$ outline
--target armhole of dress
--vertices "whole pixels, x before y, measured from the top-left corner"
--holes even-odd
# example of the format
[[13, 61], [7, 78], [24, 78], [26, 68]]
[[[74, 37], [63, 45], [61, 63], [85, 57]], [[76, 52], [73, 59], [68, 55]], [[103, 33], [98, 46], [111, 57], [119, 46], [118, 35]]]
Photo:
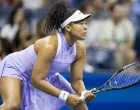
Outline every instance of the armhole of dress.
[[61, 35], [60, 37], [59, 33], [57, 33], [58, 40], [58, 44], [56, 56], [57, 56], [61, 48], [61, 43], [62, 45], [61, 40]]
[[74, 51], [76, 57], [76, 42], [74, 45]]

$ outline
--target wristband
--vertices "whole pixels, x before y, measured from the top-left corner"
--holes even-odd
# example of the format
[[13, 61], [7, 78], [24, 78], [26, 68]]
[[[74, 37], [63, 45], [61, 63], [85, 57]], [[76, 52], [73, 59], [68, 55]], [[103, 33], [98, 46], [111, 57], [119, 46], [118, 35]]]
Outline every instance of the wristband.
[[85, 90], [81, 92], [81, 96], [84, 96], [87, 91], [88, 90]]
[[62, 90], [59, 96], [59, 100], [60, 99], [64, 101], [68, 101], [67, 100], [69, 93], [67, 92]]
[[80, 98], [85, 101], [85, 97], [84, 96], [87, 91], [88, 90], [85, 90], [81, 92]]

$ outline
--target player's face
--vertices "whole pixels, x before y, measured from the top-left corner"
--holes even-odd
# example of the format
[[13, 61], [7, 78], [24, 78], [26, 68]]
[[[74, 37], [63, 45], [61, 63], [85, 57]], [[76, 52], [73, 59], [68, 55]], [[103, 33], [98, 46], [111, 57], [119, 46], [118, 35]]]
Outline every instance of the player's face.
[[85, 20], [81, 20], [83, 21], [79, 21], [77, 22], [71, 23], [71, 31], [72, 37], [73, 35], [75, 39], [78, 40], [84, 40], [86, 36], [87, 30], [87, 21]]

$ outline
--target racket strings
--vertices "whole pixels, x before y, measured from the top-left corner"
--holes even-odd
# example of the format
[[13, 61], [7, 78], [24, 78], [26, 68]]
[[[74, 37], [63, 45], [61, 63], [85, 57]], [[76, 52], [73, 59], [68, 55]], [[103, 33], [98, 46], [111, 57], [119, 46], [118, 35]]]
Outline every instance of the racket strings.
[[[123, 72], [124, 75], [123, 74], [122, 79], [123, 80], [126, 82], [122, 83], [122, 87], [126, 86], [131, 85], [136, 82], [138, 77], [137, 78], [138, 73], [137, 70], [137, 66], [140, 66], [138, 65], [135, 65], [131, 66], [128, 68], [124, 70], [126, 71], [123, 71]], [[123, 77], [125, 75], [125, 81], [123, 78]]]
[[123, 70], [115, 76], [112, 80], [112, 87], [115, 88], [120, 88], [128, 86], [133, 84], [140, 80], [140, 63], [138, 62], [130, 66], [123, 68]]
[[[128, 75], [125, 77], [127, 77], [125, 83], [121, 83], [123, 84], [122, 87], [126, 86], [132, 83], [133, 81], [131, 79], [135, 73], [135, 67], [137, 66], [133, 66], [129, 68], [128, 69], [128, 70], [123, 73]], [[123, 78], [123, 77], [122, 76], [122, 78]]]
[[133, 84], [133, 82], [135, 82], [137, 77], [134, 76], [137, 74], [136, 70], [136, 66], [133, 66], [135, 67], [131, 69], [131, 67], [129, 71], [131, 71], [130, 76], [129, 74], [128, 78], [126, 82], [126, 85], [123, 86], [125, 86]]

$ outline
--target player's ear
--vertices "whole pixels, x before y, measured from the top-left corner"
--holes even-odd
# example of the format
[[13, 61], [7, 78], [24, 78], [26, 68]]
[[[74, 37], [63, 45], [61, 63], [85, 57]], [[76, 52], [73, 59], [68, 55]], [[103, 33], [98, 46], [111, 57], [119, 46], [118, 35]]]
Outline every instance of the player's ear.
[[66, 31], [70, 32], [71, 30], [71, 26], [70, 25], [66, 25], [65, 27]]

